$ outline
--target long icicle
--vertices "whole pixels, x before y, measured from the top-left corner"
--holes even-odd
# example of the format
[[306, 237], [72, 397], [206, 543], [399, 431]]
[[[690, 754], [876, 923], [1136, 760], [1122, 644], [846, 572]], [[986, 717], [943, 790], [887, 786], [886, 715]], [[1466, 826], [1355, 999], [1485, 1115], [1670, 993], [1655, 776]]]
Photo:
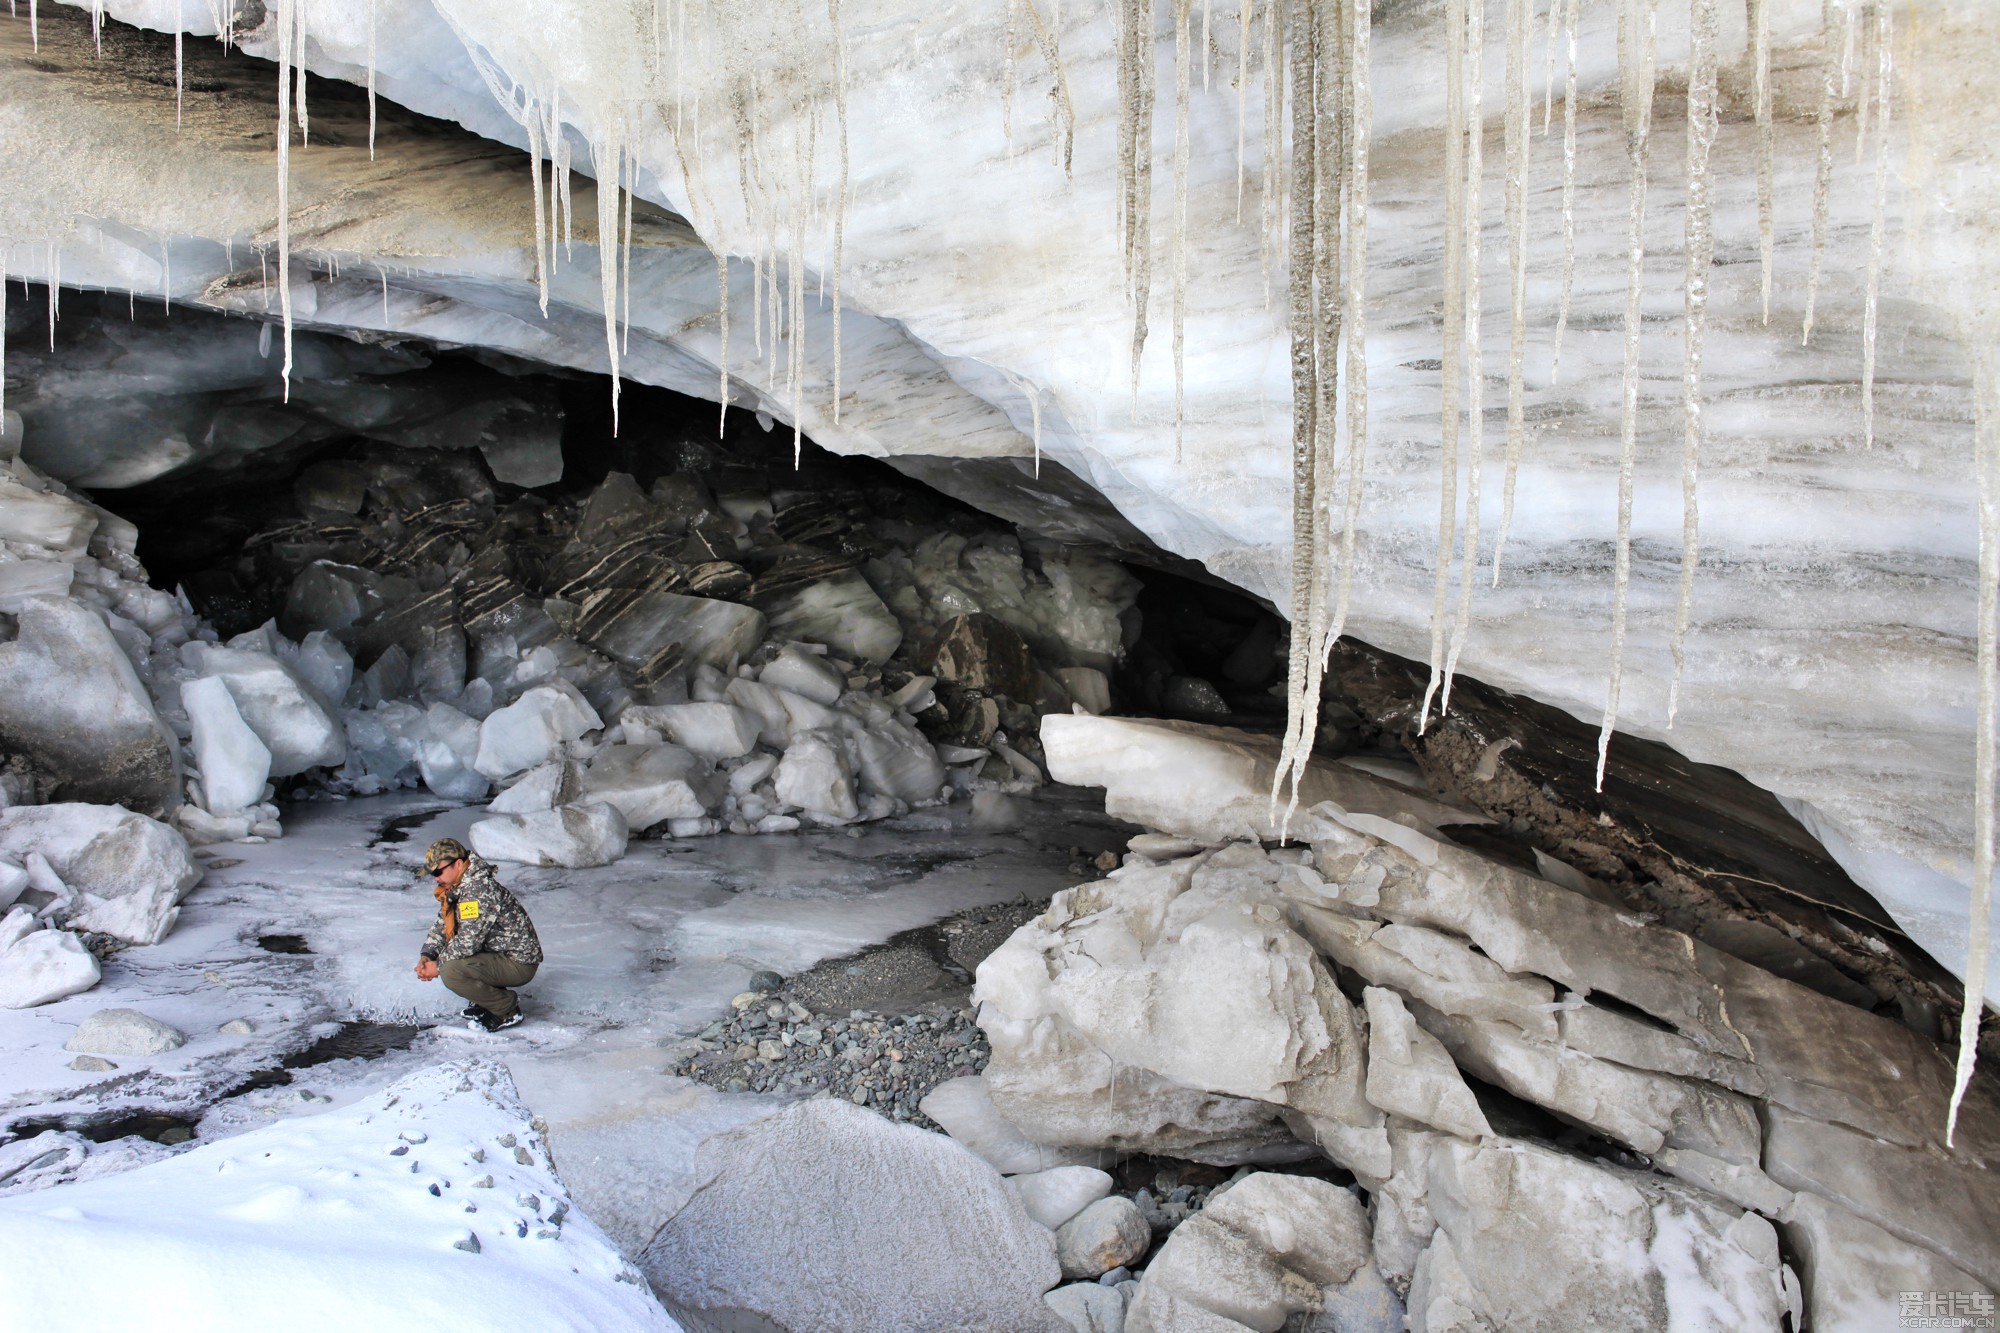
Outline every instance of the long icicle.
[[730, 401], [728, 359], [730, 324], [730, 300], [727, 257], [719, 246], [713, 251], [716, 263], [718, 295], [718, 315], [720, 346], [718, 357], [719, 393], [718, 440], [726, 436], [727, 409]]
[[1431, 705], [1443, 678], [1451, 570], [1457, 530], [1457, 493], [1464, 285], [1463, 252], [1459, 241], [1464, 229], [1465, 191], [1464, 39], [1467, 0], [1448, 0], [1446, 11], [1444, 205], [1440, 394], [1440, 503], [1438, 540], [1434, 568], [1429, 675], [1420, 711], [1419, 735], [1427, 730]]
[[[1300, 762], [1300, 753], [1310, 754], [1319, 719], [1305, 716], [1304, 695], [1314, 650], [1308, 633], [1320, 585], [1314, 538], [1315, 451], [1317, 440], [1317, 371], [1315, 353], [1317, 327], [1313, 286], [1315, 137], [1314, 46], [1318, 35], [1314, 0], [1282, 0], [1285, 25], [1284, 51], [1291, 90], [1291, 173], [1288, 283], [1293, 424], [1293, 479], [1290, 637], [1287, 679], [1287, 730], [1272, 785], [1271, 804], [1274, 814], [1287, 776]], [[1270, 71], [1271, 82], [1282, 81], [1276, 70]]]
[[1484, 2], [1473, 0], [1467, 11], [1466, 48], [1467, 95], [1466, 102], [1466, 172], [1467, 194], [1464, 234], [1466, 409], [1469, 446], [1464, 531], [1460, 554], [1459, 592], [1445, 664], [1440, 710], [1448, 716], [1457, 663], [1469, 637], [1472, 598], [1478, 564], [1484, 429], [1484, 383], [1481, 341], [1483, 256], [1483, 110]]
[[1532, 12], [1528, 0], [1508, 0], [1506, 15], [1507, 28], [1505, 149], [1506, 153], [1505, 205], [1508, 240], [1510, 331], [1505, 465], [1501, 519], [1495, 542], [1491, 582], [1497, 589], [1513, 516], [1517, 477], [1524, 437], [1524, 367], [1527, 325], [1527, 177], [1529, 169], [1531, 98], [1527, 72], [1531, 51]]
[[1562, 199], [1562, 226], [1563, 258], [1557, 324], [1553, 340], [1549, 375], [1551, 386], [1558, 382], [1561, 350], [1568, 319], [1573, 289], [1575, 249], [1575, 171], [1577, 156], [1577, 36], [1580, 0], [1564, 0], [1565, 64], [1564, 137]]
[[1611, 652], [1605, 709], [1599, 736], [1595, 786], [1601, 791], [1620, 697], [1629, 587], [1631, 534], [1638, 409], [1638, 380], [1644, 259], [1644, 219], [1647, 188], [1647, 166], [1654, 89], [1657, 0], [1625, 0], [1620, 35], [1621, 97], [1631, 182], [1622, 387], [1621, 438]]
[[2000, 794], [1995, 722], [2000, 720], [2000, 599], [2000, 420], [1993, 409], [2000, 392], [2000, 367], [1996, 367], [1989, 322], [1985, 338], [1974, 340], [1975, 424], [1979, 557], [1976, 668], [1978, 684], [1975, 761], [1973, 874], [1969, 895], [1968, 950], [1953, 1090], [1947, 1120], [1946, 1146], [1952, 1146], [1960, 1107], [1976, 1065], [1980, 1024], [1986, 1009], [1996, 832], [1996, 799]]
[[[1022, 0], [1039, 49], [1054, 78], [1056, 107], [1062, 127], [1060, 162], [1066, 178], [1072, 176], [1075, 129], [1075, 112], [1065, 69], [1062, 61], [1058, 35], [1042, 19], [1033, 0]], [[836, 60], [844, 69], [844, 51], [837, 41], [836, 46]]]
[[1874, 387], [1876, 367], [1880, 281], [1885, 240], [1892, 68], [1892, 5], [1878, 1], [1876, 8], [1876, 154], [1870, 245], [1864, 305], [1863, 362], [1861, 392], [1865, 447], [1872, 449], [1874, 442]]
[[1344, 328], [1346, 344], [1344, 382], [1347, 434], [1347, 493], [1342, 535], [1341, 570], [1333, 614], [1321, 655], [1322, 671], [1329, 665], [1332, 650], [1345, 628], [1350, 605], [1361, 517], [1368, 428], [1368, 394], [1366, 323], [1370, 139], [1372, 135], [1372, 87], [1369, 74], [1371, 51], [1371, 8], [1369, 0], [1349, 0], [1346, 29], [1347, 51], [1342, 64], [1346, 85], [1346, 139], [1348, 154], [1342, 239], [1346, 243]]
[[549, 252], [547, 246], [547, 219], [544, 211], [542, 180], [542, 134], [535, 106], [531, 99], [523, 119], [529, 140], [532, 198], [533, 202], [536, 284], [541, 314], [547, 318], [549, 294]]
[[[832, 353], [832, 418], [835, 424], [840, 422], [842, 384], [842, 275], [844, 263], [844, 232], [849, 200], [849, 149], [847, 115], [847, 69], [845, 40], [838, 0], [827, 0], [829, 21], [833, 39], [833, 88], [835, 101], [839, 173], [833, 221], [831, 349]], [[1030, 1], [1030, 15], [1034, 12]]]
[[1817, 294], [1823, 263], [1829, 213], [1833, 166], [1832, 143], [1833, 104], [1839, 66], [1831, 25], [1831, 0], [1822, 0], [1822, 88], [1816, 116], [1817, 142], [1817, 161], [1813, 200], [1812, 242], [1802, 324], [1801, 345], [1809, 345], [1815, 319]]
[[298, 22], [297, 10], [304, 0], [275, 0], [277, 8], [278, 86], [279, 110], [278, 141], [278, 197], [279, 283], [283, 345], [281, 376], [284, 400], [289, 402], [289, 377], [293, 366], [292, 325], [293, 304], [289, 280], [289, 267], [291, 246], [289, 180], [292, 91], [291, 61], [294, 47], [294, 32]]
[[599, 281], [609, 368], [613, 437], [617, 436], [619, 428], [620, 370], [620, 349], [617, 335], [619, 275], [620, 160], [623, 154], [623, 143], [614, 130], [606, 129], [606, 139], [592, 145], [592, 167], [597, 179], [595, 194]]
[[1183, 459], [1185, 410], [1185, 322], [1186, 316], [1188, 183], [1191, 129], [1190, 125], [1191, 59], [1189, 44], [1192, 0], [1174, 0], [1175, 32], [1175, 100], [1174, 204], [1172, 244], [1172, 348], [1174, 391], [1174, 456], [1177, 464]]
[[185, 21], [184, 0], [177, 0], [177, 10], [174, 40], [176, 109], [176, 128], [181, 128], [183, 122], [185, 81], [183, 44]]
[[1684, 227], [1684, 320], [1682, 492], [1683, 512], [1682, 550], [1672, 651], [1673, 671], [1669, 692], [1667, 724], [1671, 729], [1677, 713], [1679, 689], [1683, 678], [1699, 547], [1698, 468], [1703, 431], [1702, 363], [1710, 270], [1713, 254], [1710, 154], [1717, 134], [1717, 48], [1718, 0], [1690, 0], [1691, 47], [1687, 107], [1687, 164]]
[[1747, 0], [1753, 67], [1753, 105], [1758, 144], [1757, 195], [1762, 321], [1769, 324], [1774, 250], [1774, 136], [1770, 66], [1769, 11], [1772, 0]]
[[1255, 0], [1239, 0], [1239, 52], [1237, 86], [1237, 129], [1236, 222], [1241, 225], [1245, 177], [1245, 126], [1250, 65], [1249, 61]]
[[380, 0], [368, 0], [367, 65], [368, 145], [370, 160], [374, 160], [375, 154], [377, 119], [376, 95], [377, 91], [377, 6]]

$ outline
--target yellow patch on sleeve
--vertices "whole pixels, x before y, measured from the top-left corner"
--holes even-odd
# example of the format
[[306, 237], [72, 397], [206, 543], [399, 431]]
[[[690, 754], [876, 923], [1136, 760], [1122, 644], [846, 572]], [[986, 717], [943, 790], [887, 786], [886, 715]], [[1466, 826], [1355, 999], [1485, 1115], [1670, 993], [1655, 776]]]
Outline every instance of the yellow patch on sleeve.
[[461, 922], [476, 920], [480, 915], [480, 904], [475, 901], [463, 901], [458, 906], [458, 917]]

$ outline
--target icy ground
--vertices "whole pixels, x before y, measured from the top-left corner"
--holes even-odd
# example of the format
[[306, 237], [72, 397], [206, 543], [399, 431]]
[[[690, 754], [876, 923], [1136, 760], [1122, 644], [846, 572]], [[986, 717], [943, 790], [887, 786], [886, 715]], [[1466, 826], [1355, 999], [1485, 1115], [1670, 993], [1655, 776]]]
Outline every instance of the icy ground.
[[[682, 1179], [703, 1136], [781, 1106], [776, 1098], [722, 1095], [667, 1074], [678, 1040], [714, 1019], [760, 968], [790, 974], [972, 907], [1046, 895], [1072, 882], [1070, 847], [1096, 852], [1122, 843], [1130, 829], [1104, 815], [1096, 796], [1058, 787], [1019, 801], [1015, 828], [974, 830], [964, 804], [861, 828], [783, 836], [635, 842], [621, 862], [592, 870], [501, 868], [534, 919], [549, 959], [525, 992], [530, 1022], [499, 1038], [464, 1031], [455, 995], [413, 976], [417, 948], [435, 909], [428, 883], [415, 874], [430, 839], [462, 834], [480, 811], [413, 794], [299, 806], [288, 813], [282, 841], [221, 847], [164, 943], [115, 953], [96, 989], [34, 1010], [0, 1011], [0, 1117], [13, 1139], [0, 1145], [0, 1194], [104, 1192], [90, 1208], [138, 1218], [163, 1197], [140, 1183], [180, 1164], [117, 1173], [287, 1120], [348, 1117], [398, 1078], [476, 1056], [502, 1061], [547, 1137], [550, 1157], [578, 1205], [630, 1255], [678, 1205]], [[114, 1072], [76, 1072], [64, 1043], [84, 1017], [111, 1006], [135, 1008], [188, 1034], [186, 1046], [158, 1056], [111, 1056]], [[282, 1061], [355, 1021], [424, 1026], [401, 1050], [296, 1068], [289, 1083], [258, 1087]], [[118, 1121], [151, 1111], [194, 1121], [194, 1144], [176, 1148], [136, 1137], [43, 1139], [63, 1151], [28, 1153], [29, 1134], [56, 1120], [101, 1136]], [[271, 952], [259, 939], [296, 935], [310, 953]], [[251, 1024], [248, 1035], [220, 1031], [238, 1018]]]

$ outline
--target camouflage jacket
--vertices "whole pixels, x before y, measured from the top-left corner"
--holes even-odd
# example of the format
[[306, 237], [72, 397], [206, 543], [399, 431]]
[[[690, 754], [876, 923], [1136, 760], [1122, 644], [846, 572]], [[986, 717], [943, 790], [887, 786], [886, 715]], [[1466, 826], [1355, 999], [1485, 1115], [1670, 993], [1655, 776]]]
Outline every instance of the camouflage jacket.
[[422, 956], [440, 962], [467, 958], [479, 953], [498, 953], [523, 964], [539, 964], [543, 959], [542, 947], [528, 914], [511, 892], [498, 882], [494, 865], [475, 855], [468, 857], [466, 870], [456, 889], [447, 896], [442, 910], [455, 914], [458, 923], [450, 940], [446, 939], [442, 914], [432, 925], [421, 950]]

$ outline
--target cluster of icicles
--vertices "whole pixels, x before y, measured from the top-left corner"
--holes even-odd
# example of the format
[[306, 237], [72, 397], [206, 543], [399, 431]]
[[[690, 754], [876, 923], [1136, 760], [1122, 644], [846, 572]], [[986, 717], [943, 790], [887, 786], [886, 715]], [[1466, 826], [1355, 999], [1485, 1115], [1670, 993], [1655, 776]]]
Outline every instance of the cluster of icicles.
[[[772, 57], [772, 22], [718, 0], [651, 0], [652, 49], [639, 52], [647, 88], [670, 83], [673, 99], [618, 103], [486, 53], [471, 34], [460, 33], [498, 102], [522, 125], [529, 140], [541, 306], [572, 238], [570, 112], [589, 104], [601, 291], [615, 410], [620, 352], [629, 345], [631, 216], [649, 130], [665, 127], [695, 226], [716, 252], [721, 410], [730, 402], [731, 251], [752, 255], [752, 342], [775, 374], [781, 343], [797, 443], [805, 403], [806, 239], [831, 232], [832, 417], [839, 420], [841, 268], [849, 185], [846, 51], [838, 0], [797, 0], [788, 53]], [[1291, 332], [1294, 504], [1289, 719], [1274, 801], [1289, 774], [1294, 799], [1315, 739], [1323, 674], [1349, 614], [1368, 436], [1366, 352], [1371, 0], [1237, 0], [1237, 214], [1243, 211], [1246, 111], [1254, 73], [1263, 89], [1261, 224], [1267, 278], [1283, 252]], [[1482, 358], [1485, 0], [1446, 0], [1443, 13], [1445, 118], [1439, 521], [1424, 722], [1448, 707], [1479, 571], [1485, 404]], [[1561, 62], [1561, 298], [1547, 353], [1554, 380], [1569, 319], [1574, 274], [1579, 0], [1504, 0], [1504, 141], [1509, 327], [1501, 523], [1491, 554], [1491, 584], [1501, 577], [1524, 441], [1529, 157], [1535, 133], [1531, 72], [1538, 29], [1545, 66], [1540, 136], [1551, 139]], [[1800, 338], [1811, 340], [1828, 222], [1836, 104], [1855, 101], [1857, 160], [1873, 151], [1874, 189], [1860, 368], [1863, 435], [1872, 447], [1876, 337], [1892, 112], [1893, 0], [1823, 0], [1812, 243]], [[1719, 0], [1687, 0], [1691, 39], [1686, 104], [1682, 437], [1683, 536], [1667, 725], [1677, 710], [1699, 546], [1698, 470], [1703, 434], [1702, 353], [1713, 242], [1709, 158], [1717, 134]], [[1601, 787], [1621, 693], [1630, 571], [1646, 201], [1655, 127], [1657, 0], [1613, 0], [1630, 196], [1611, 656], [1596, 768]], [[1132, 313], [1132, 377], [1135, 405], [1153, 281], [1153, 126], [1159, 38], [1156, 0], [1110, 0], [1116, 45], [1118, 233]], [[2000, 551], [2000, 479], [1982, 457], [1976, 829], [1967, 996], [1984, 995], [1995, 827]], [[1196, 64], [1209, 85], [1213, 0], [1202, 0], [1197, 40], [1193, 0], [1171, 0], [1175, 121], [1170, 270], [1176, 457], [1183, 423], [1191, 86]], [[1005, 11], [1003, 123], [1011, 149], [1022, 52], [1037, 54], [1049, 80], [1056, 165], [1070, 173], [1077, 120], [1062, 56], [1060, 0], [999, 0]], [[306, 135], [304, 0], [271, 0], [278, 64], [278, 271], [289, 273], [291, 121]], [[1774, 146], [1768, 0], [1744, 0], [1758, 150], [1758, 244], [1765, 320], [1772, 288]], [[1972, 1071], [1981, 1003], [1964, 1005], [1952, 1123]], [[736, 197], [710, 181], [703, 117], [736, 157]], [[719, 106], [683, 92], [688, 62], [729, 72]], [[225, 44], [233, 40], [234, 0], [191, 0], [207, 5]], [[818, 141], [828, 108], [836, 181], [821, 184]], [[291, 284], [279, 281], [287, 377], [291, 368]], [[375, 0], [369, 0], [369, 139], [373, 147]]]

